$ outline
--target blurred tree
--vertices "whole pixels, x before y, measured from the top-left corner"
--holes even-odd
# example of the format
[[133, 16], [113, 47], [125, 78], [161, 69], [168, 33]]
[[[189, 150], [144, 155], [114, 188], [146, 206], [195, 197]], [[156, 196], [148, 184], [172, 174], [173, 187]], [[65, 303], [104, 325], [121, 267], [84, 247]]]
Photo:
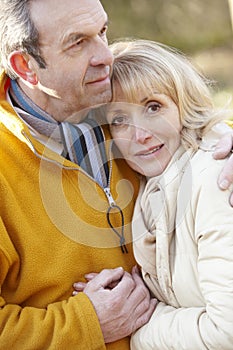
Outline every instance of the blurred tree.
[[194, 0], [190, 1], [184, 0], [117, 0], [113, 1], [105, 0], [101, 0], [109, 16], [111, 25], [110, 24], [109, 35], [110, 41], [117, 38], [126, 36], [133, 37], [137, 37], [160, 41], [178, 47], [183, 51], [194, 52], [198, 50], [231, 44], [232, 40], [232, 33], [230, 16], [228, 0]]
[[228, 0], [230, 11], [230, 13], [232, 26], [233, 29], [233, 0]]

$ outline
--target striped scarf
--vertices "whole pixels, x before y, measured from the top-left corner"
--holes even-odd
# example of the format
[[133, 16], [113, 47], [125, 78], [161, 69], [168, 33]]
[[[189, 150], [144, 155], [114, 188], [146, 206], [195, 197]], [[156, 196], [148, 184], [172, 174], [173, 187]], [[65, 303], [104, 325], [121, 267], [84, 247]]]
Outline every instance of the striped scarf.
[[[54, 138], [63, 145], [63, 151], [62, 155], [66, 158], [77, 164], [98, 183], [101, 187], [105, 188], [108, 186], [109, 172], [108, 162], [105, 147], [105, 140], [102, 128], [98, 125], [96, 121], [87, 117], [83, 122], [76, 124], [72, 124], [68, 122], [63, 122], [59, 123], [34, 103], [23, 91], [18, 84], [16, 80], [11, 80], [11, 86], [9, 92], [11, 98], [14, 105], [20, 107], [29, 114], [23, 115], [23, 119], [38, 132], [45, 136]], [[55, 132], [59, 129], [59, 133]]]

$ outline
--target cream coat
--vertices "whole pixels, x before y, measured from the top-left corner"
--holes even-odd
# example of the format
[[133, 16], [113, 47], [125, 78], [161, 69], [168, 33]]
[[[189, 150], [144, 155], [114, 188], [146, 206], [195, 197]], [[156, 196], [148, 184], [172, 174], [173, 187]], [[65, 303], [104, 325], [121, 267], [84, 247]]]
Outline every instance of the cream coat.
[[134, 215], [133, 233], [134, 237], [134, 250], [136, 259], [141, 266], [144, 279], [152, 292], [160, 301], [149, 323], [136, 332], [131, 338], [131, 350], [159, 349], [158, 350], [172, 349], [207, 350], [233, 350], [233, 209], [229, 204], [229, 191], [221, 191], [217, 186], [216, 180], [223, 166], [224, 161], [217, 161], [213, 159], [211, 150], [215, 144], [217, 135], [212, 131], [203, 142], [200, 150], [193, 155], [189, 152], [179, 149], [171, 163], [162, 177], [149, 179], [147, 183], [142, 183]]

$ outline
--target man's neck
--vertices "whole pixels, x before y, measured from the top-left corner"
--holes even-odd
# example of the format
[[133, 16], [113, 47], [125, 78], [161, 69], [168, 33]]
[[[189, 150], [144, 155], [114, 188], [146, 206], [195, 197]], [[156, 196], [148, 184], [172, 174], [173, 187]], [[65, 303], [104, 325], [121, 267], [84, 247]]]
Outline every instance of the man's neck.
[[76, 123], [80, 122], [85, 118], [88, 113], [88, 110], [77, 112], [71, 111], [64, 108], [64, 101], [61, 100], [52, 89], [45, 88], [39, 83], [36, 85], [30, 85], [26, 82], [20, 79], [19, 78], [18, 84], [27, 97], [42, 110], [51, 116], [55, 120], [58, 122], [66, 121], [72, 123]]

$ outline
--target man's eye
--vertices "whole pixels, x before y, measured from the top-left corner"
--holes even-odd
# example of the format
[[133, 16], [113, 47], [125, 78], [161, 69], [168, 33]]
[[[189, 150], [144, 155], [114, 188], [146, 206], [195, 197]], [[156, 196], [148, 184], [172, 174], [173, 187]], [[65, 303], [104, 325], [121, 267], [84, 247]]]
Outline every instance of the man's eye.
[[108, 28], [108, 26], [104, 26], [100, 32], [100, 36], [105, 36], [107, 32]]
[[76, 43], [75, 45], [77, 46], [81, 45], [84, 41], [84, 39], [79, 39]]
[[127, 123], [127, 117], [123, 115], [121, 116], [117, 116], [112, 119], [111, 125], [114, 126], [119, 126], [126, 125]]
[[70, 44], [68, 48], [68, 50], [78, 50], [76, 49], [80, 50], [82, 47], [83, 42], [84, 44], [84, 39], [78, 39], [74, 41], [72, 41], [74, 42]]

